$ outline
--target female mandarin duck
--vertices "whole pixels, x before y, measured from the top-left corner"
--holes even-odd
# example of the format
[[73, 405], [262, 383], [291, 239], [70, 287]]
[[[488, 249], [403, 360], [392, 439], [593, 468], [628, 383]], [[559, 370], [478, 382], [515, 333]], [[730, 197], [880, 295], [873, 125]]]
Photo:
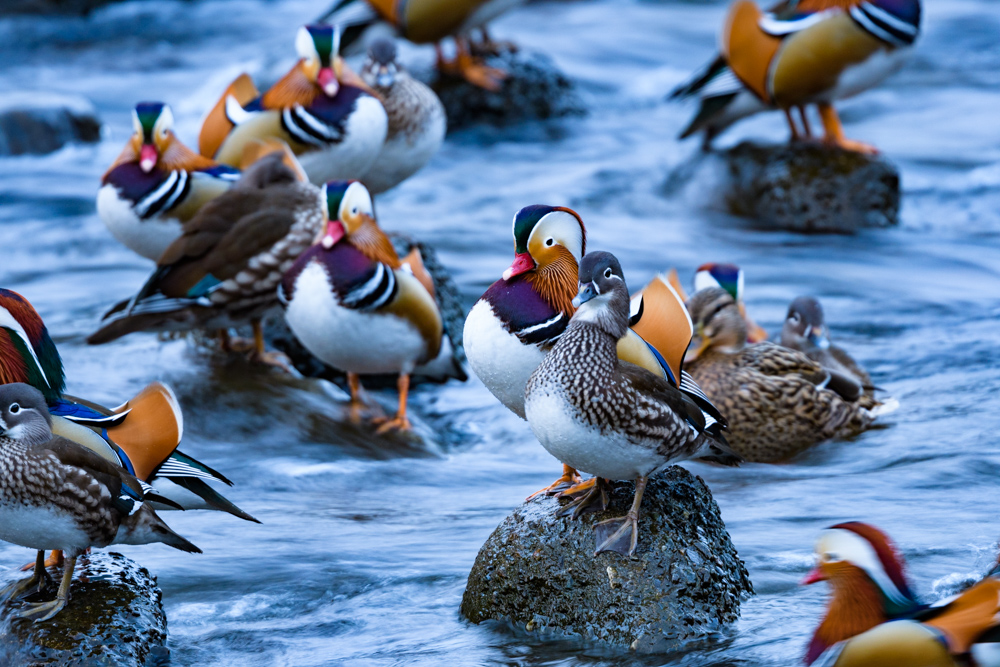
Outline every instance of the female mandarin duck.
[[434, 92], [423, 83], [415, 79], [398, 64], [396, 44], [389, 39], [379, 38], [371, 44], [367, 59], [361, 71], [361, 77], [381, 98], [389, 119], [388, 132], [385, 143], [372, 166], [360, 179], [373, 196], [389, 190], [408, 178], [423, 167], [438, 150], [445, 136], [447, 123], [444, 107]]
[[194, 329], [221, 330], [251, 324], [254, 330], [255, 358], [268, 363], [279, 363], [265, 352], [260, 319], [279, 306], [276, 289], [282, 275], [323, 229], [326, 201], [321, 189], [310, 184], [285, 163], [287, 156], [275, 151], [257, 160], [231, 190], [209, 203], [185, 226], [184, 233], [163, 254], [154, 273], [136, 295], [117, 304], [104, 317], [105, 325], [87, 339], [90, 344], [102, 344], [136, 331], [185, 331]]
[[370, 195], [360, 182], [330, 182], [326, 188], [328, 208], [331, 213], [325, 234], [293, 264], [282, 280], [279, 292], [289, 327], [306, 348], [322, 361], [347, 373], [351, 392], [352, 410], [361, 407], [361, 374], [398, 373], [399, 406], [395, 418], [383, 424], [378, 431], [410, 429], [406, 414], [410, 374], [415, 367], [437, 358], [442, 344], [442, 321], [429, 280], [421, 281], [408, 266], [404, 267], [389, 239], [377, 224]]
[[0, 384], [26, 383], [41, 391], [48, 405], [53, 433], [88, 448], [114, 464], [123, 467], [171, 504], [153, 504], [159, 509], [209, 509], [227, 512], [240, 518], [256, 522], [254, 518], [239, 508], [207, 484], [207, 480], [233, 485], [226, 477], [177, 449], [183, 433], [183, 416], [173, 392], [165, 385], [155, 382], [118, 408], [111, 409], [65, 394], [65, 377], [61, 358], [40, 316], [27, 299], [13, 291], [0, 288]]
[[[514, 262], [474, 305], [466, 320], [463, 339], [469, 364], [490, 392], [511, 411], [524, 419], [524, 390], [529, 378], [565, 330], [575, 310], [573, 303], [577, 290], [578, 265], [585, 252], [586, 234], [582, 218], [574, 211], [564, 207], [536, 205], [523, 208], [514, 216], [513, 229], [515, 255]], [[690, 339], [691, 323], [683, 303], [663, 277], [657, 277], [633, 301], [632, 329], [618, 343], [619, 357], [662, 377], [701, 403], [711, 420], [725, 423], [723, 417], [703, 396], [689, 376], [680, 369]], [[564, 475], [540, 492], [575, 496], [593, 489], [594, 480], [583, 482], [570, 466], [564, 465]]]
[[287, 143], [296, 155], [309, 178], [314, 184], [321, 185], [330, 180], [359, 177], [369, 169], [382, 149], [387, 133], [388, 119], [381, 102], [363, 82], [347, 68], [339, 54], [340, 30], [324, 25], [309, 25], [300, 29], [296, 41], [299, 60], [288, 73], [261, 96], [247, 74], [243, 74], [232, 83], [206, 118], [199, 137], [200, 153], [225, 164], [239, 165], [246, 145], [255, 140], [275, 138]]
[[[475, 85], [491, 91], [499, 90], [508, 73], [486, 65], [473, 52], [496, 51], [497, 45], [491, 42], [485, 28], [487, 23], [513, 7], [524, 4], [525, 0], [339, 0], [323, 18], [329, 22], [346, 26], [344, 47], [360, 37], [368, 26], [380, 20], [391, 23], [403, 38], [418, 44], [434, 43], [437, 51], [437, 68], [443, 73], [461, 77]], [[457, 54], [452, 62], [445, 59], [439, 43], [448, 37], [454, 37]], [[481, 30], [484, 38], [482, 44], [472, 44], [468, 33], [476, 29]]]
[[849, 522], [836, 525], [822, 532], [815, 548], [817, 566], [803, 581], [803, 585], [827, 580], [832, 594], [825, 616], [816, 630], [805, 655], [805, 664], [817, 667], [884, 667], [894, 665], [910, 667], [956, 667], [973, 664], [979, 667], [1000, 666], [1000, 655], [995, 644], [1000, 610], [1000, 580], [991, 575], [960, 594], [929, 607], [917, 601], [906, 578], [904, 560], [886, 534], [873, 526], [858, 522]]
[[[721, 37], [722, 53], [704, 72], [674, 92], [674, 97], [700, 96], [702, 105], [697, 115], [681, 136], [685, 137], [705, 128], [708, 140], [737, 119], [769, 107], [784, 110], [794, 139], [811, 136], [804, 109], [809, 104], [817, 104], [825, 132], [824, 142], [850, 150], [874, 153], [874, 147], [845, 138], [833, 102], [872, 88], [902, 66], [920, 32], [921, 0], [786, 0], [764, 14], [752, 0], [736, 0], [728, 12]], [[801, 111], [802, 130], [798, 128], [791, 112], [794, 107]]]
[[187, 148], [176, 136], [173, 129], [173, 116], [169, 106], [158, 102], [145, 102], [137, 105], [133, 111], [134, 132], [122, 152], [103, 177], [97, 200], [98, 214], [114, 237], [121, 243], [141, 256], [157, 261], [167, 247], [181, 234], [183, 223], [188, 220], [207, 202], [228, 190], [239, 176], [239, 171], [204, 157]]
[[749, 461], [770, 462], [783, 460], [821, 441], [856, 434], [868, 428], [877, 417], [899, 407], [893, 399], [883, 404], [851, 400], [849, 396], [820, 365], [799, 352], [766, 342], [748, 346], [745, 322], [732, 296], [722, 288], [708, 288], [696, 293], [688, 304], [700, 344], [688, 356], [686, 362], [690, 372], [712, 401], [718, 403], [729, 421], [729, 440], [736, 452]]
[[629, 294], [619, 262], [611, 253], [599, 252], [584, 256], [579, 267], [579, 291], [573, 302], [577, 309], [562, 335], [532, 374], [525, 389], [525, 415], [536, 437], [549, 453], [575, 469], [590, 472], [599, 479], [636, 480], [634, 503], [626, 516], [596, 523], [597, 553], [610, 550], [632, 557], [637, 547], [639, 509], [645, 486], [650, 475], [682, 460], [705, 457], [733, 466], [742, 460], [731, 451], [717, 425], [708, 421], [699, 404], [663, 377], [619, 359], [618, 341], [629, 334], [630, 308]]
[[[743, 296], [745, 280], [743, 270], [734, 264], [706, 263], [697, 269], [694, 279], [694, 292], [710, 287], [718, 287], [724, 289], [735, 299], [746, 324], [748, 333], [747, 342], [755, 343], [767, 340], [768, 336], [767, 332], [753, 321], [747, 313]], [[667, 277], [671, 284], [683, 300], [687, 302], [687, 297], [675, 269], [671, 269]]]

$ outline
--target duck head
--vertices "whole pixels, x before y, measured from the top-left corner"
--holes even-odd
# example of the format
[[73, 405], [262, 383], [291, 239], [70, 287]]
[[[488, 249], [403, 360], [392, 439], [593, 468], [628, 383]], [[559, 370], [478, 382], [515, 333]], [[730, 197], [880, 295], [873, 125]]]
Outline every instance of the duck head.
[[42, 392], [48, 401], [57, 401], [65, 388], [65, 376], [60, 356], [40, 316], [27, 299], [15, 292], [0, 288], [0, 384], [20, 382], [30, 384]]
[[533, 205], [522, 208], [515, 216], [513, 222], [515, 257], [513, 263], [502, 275], [503, 281], [509, 281], [523, 274], [543, 298], [556, 309], [571, 314], [573, 310], [572, 301], [577, 292], [577, 277], [579, 263], [585, 252], [586, 234], [582, 220], [578, 214], [569, 208], [543, 205]]
[[746, 339], [753, 344], [768, 339], [768, 334], [747, 315], [744, 299], [744, 289], [745, 279], [743, 270], [735, 264], [715, 263], [708, 263], [700, 266], [696, 272], [694, 280], [694, 288], [696, 292], [709, 287], [719, 287], [727, 291], [736, 302], [741, 314], [746, 321], [748, 334]]
[[343, 61], [339, 55], [340, 35], [340, 26], [318, 25], [306, 25], [299, 30], [296, 40], [296, 49], [300, 59], [299, 66], [309, 81], [313, 82], [327, 97], [336, 97], [340, 87], [340, 80], [343, 70]]
[[825, 349], [830, 346], [827, 328], [825, 324], [822, 306], [816, 298], [807, 296], [800, 296], [793, 300], [790, 305], [782, 331], [781, 342], [783, 346], [798, 350]]
[[173, 132], [174, 120], [170, 106], [160, 102], [141, 102], [133, 110], [133, 134], [130, 140], [131, 147], [138, 159], [139, 165], [143, 172], [150, 173], [159, 163], [161, 158], [176, 140]]
[[572, 321], [592, 323], [618, 340], [628, 332], [629, 324], [629, 293], [619, 261], [612, 253], [600, 251], [586, 255], [582, 260], [579, 267], [578, 292], [572, 303], [577, 309]]
[[51, 417], [42, 393], [30, 385], [22, 383], [14, 383], [0, 386], [0, 435], [19, 442], [26, 446], [46, 443], [52, 438], [51, 425]]
[[832, 594], [826, 615], [817, 629], [806, 657], [806, 664], [810, 664], [828, 647], [866, 631], [886, 621], [912, 612], [920, 606], [912, 592], [905, 574], [905, 563], [889, 537], [876, 527], [860, 522], [848, 522], [835, 525], [821, 533], [815, 547], [816, 566], [801, 582], [806, 585], [825, 580], [830, 585]]
[[397, 51], [395, 42], [387, 38], [376, 38], [369, 47], [367, 59], [361, 71], [362, 78], [366, 84], [374, 88], [385, 89], [392, 87], [400, 68], [396, 61]]
[[342, 239], [358, 233], [365, 225], [376, 224], [372, 199], [366, 187], [358, 181], [331, 181], [324, 186], [324, 213], [327, 220], [325, 232], [321, 239], [322, 245], [328, 250]]
[[687, 304], [694, 328], [694, 339], [692, 349], [685, 358], [685, 362], [691, 362], [713, 347], [729, 353], [737, 352], [744, 347], [747, 339], [747, 326], [736, 301], [728, 291], [720, 287], [710, 287], [700, 290], [693, 295]]

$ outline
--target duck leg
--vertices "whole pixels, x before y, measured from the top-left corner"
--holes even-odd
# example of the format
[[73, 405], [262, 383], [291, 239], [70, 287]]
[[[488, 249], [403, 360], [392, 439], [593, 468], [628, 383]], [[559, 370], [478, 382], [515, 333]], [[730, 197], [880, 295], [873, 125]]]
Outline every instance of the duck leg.
[[17, 613], [18, 617], [37, 622], [51, 619], [61, 611], [68, 603], [70, 587], [77, 557], [65, 558], [63, 576], [56, 598], [51, 601], [26, 605]]
[[23, 569], [33, 568], [32, 576], [10, 583], [0, 591], [0, 600], [14, 599], [28, 594], [45, 591], [52, 584], [52, 580], [46, 569], [45, 550], [37, 550], [35, 563]]
[[253, 347], [249, 357], [251, 361], [278, 368], [287, 372], [291, 373], [288, 357], [279, 351], [266, 352], [265, 344], [261, 319], [255, 319], [251, 321], [253, 332]]
[[606, 480], [595, 477], [560, 493], [557, 497], [569, 497], [573, 500], [557, 512], [557, 516], [570, 516], [574, 519], [591, 512], [603, 511], [608, 505], [608, 484]]
[[595, 536], [598, 544], [595, 555], [605, 551], [613, 551], [625, 556], [631, 557], [634, 553], [637, 545], [639, 509], [648, 477], [641, 476], [636, 479], [634, 500], [631, 508], [625, 516], [606, 520], [595, 525]]
[[[44, 560], [44, 567], [46, 568], [55, 566], [62, 567], [64, 560], [63, 551], [59, 550], [52, 550], [50, 556]], [[21, 568], [22, 571], [28, 571], [37, 566], [37, 563], [28, 563]]]
[[445, 59], [439, 45], [437, 49], [437, 61], [439, 71], [443, 74], [462, 78], [472, 84], [489, 91], [496, 92], [500, 90], [502, 81], [508, 77], [508, 73], [500, 69], [487, 66], [483, 63], [481, 58], [474, 57], [470, 51], [470, 47], [467, 39], [463, 37], [455, 37], [456, 55], [455, 60], [450, 62]]
[[798, 128], [793, 117], [791, 108], [784, 108], [783, 111], [791, 131], [791, 142], [797, 142], [802, 141], [803, 137]]
[[533, 493], [526, 498], [526, 502], [540, 495], [556, 495], [572, 487], [576, 486], [580, 483], [581, 479], [576, 470], [568, 465], [563, 464], [563, 473], [555, 482]]
[[400, 373], [397, 385], [399, 394], [399, 402], [397, 414], [394, 418], [383, 423], [379, 427], [376, 432], [379, 434], [385, 433], [392, 430], [407, 431], [411, 429], [411, 425], [406, 415], [410, 378], [409, 373]]
[[830, 103], [818, 103], [818, 109], [825, 133], [824, 141], [827, 145], [838, 147], [845, 150], [868, 154], [878, 154], [878, 149], [869, 144], [845, 138], [838, 114]]
[[361, 418], [361, 412], [366, 407], [361, 397], [362, 387], [359, 374], [348, 372], [347, 377], [351, 397], [349, 406], [350, 418], [353, 423], [359, 423]]
[[805, 106], [799, 106], [798, 109], [804, 135], [807, 140], [812, 139], [813, 135], [810, 122], [807, 115], [807, 110]]

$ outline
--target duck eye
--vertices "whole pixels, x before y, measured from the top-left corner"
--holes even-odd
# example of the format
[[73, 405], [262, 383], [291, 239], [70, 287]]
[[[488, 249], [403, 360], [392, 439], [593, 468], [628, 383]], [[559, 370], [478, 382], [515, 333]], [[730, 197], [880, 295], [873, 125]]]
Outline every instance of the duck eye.
[[612, 276], [612, 271], [610, 267], [605, 269], [604, 276], [606, 278], [611, 278]]
[[552, 246], [554, 243], [554, 238], [549, 237], [545, 242], [545, 245], [548, 246]]
[[356, 206], [352, 208], [352, 213], [353, 215], [357, 215], [358, 213], [358, 207]]
[[19, 413], [21, 409], [18, 403], [13, 403], [9, 408], [9, 412], [12, 414], [17, 414]]

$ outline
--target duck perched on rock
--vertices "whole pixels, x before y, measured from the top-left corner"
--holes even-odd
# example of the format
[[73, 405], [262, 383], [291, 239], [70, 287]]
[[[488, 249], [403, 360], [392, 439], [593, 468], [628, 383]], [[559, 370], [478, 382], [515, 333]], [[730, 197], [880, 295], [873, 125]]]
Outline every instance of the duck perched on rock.
[[[738, 0], [730, 6], [721, 37], [721, 54], [704, 70], [672, 93], [675, 98], [698, 97], [701, 106], [697, 114], [681, 135], [681, 139], [703, 130], [708, 141], [738, 119], [768, 109], [783, 109], [795, 140], [812, 136], [805, 112], [806, 105], [817, 105], [825, 132], [824, 143], [850, 150], [875, 153], [874, 147], [845, 138], [833, 103], [873, 87], [902, 67], [920, 32], [921, 0], [813, 0], [781, 1], [765, 13], [751, 0]], [[793, 117], [794, 108], [800, 111], [801, 130]]]
[[361, 77], [380, 97], [388, 117], [388, 131], [385, 143], [372, 166], [360, 179], [372, 195], [387, 191], [405, 180], [422, 168], [439, 149], [446, 133], [447, 121], [444, 108], [437, 96], [427, 85], [415, 79], [398, 63], [396, 45], [392, 40], [381, 38], [371, 42], [367, 59], [361, 70]]
[[[724, 289], [735, 299], [746, 324], [748, 333], [747, 342], [755, 343], [767, 340], [768, 336], [767, 332], [754, 322], [752, 318], [748, 315], [744, 299], [744, 292], [745, 278], [743, 269], [736, 265], [723, 263], [707, 263], [700, 266], [697, 270], [694, 277], [694, 292], [711, 287], [716, 287]], [[668, 275], [671, 284], [683, 300], [687, 301], [687, 296], [681, 284], [676, 269], [671, 269]]]
[[104, 175], [97, 199], [97, 211], [103, 222], [118, 241], [141, 256], [157, 261], [167, 247], [181, 234], [183, 225], [207, 202], [228, 190], [239, 177], [239, 170], [216, 162], [191, 150], [176, 137], [173, 127], [174, 120], [170, 107], [160, 102], [143, 102], [133, 109], [134, 132], [120, 155]]
[[874, 526], [859, 522], [848, 522], [835, 525], [821, 533], [815, 548], [817, 566], [801, 583], [806, 584], [827, 581], [831, 588], [831, 597], [826, 614], [812, 638], [805, 657], [805, 664], [829, 667], [879, 667], [893, 665], [912, 667], [956, 667], [973, 664], [979, 667], [994, 667], [1000, 664], [996, 641], [1000, 624], [997, 619], [1000, 612], [1000, 581], [994, 572], [964, 592], [930, 606], [919, 604], [907, 580], [903, 558], [887, 535]]
[[45, 578], [44, 551], [52, 548], [66, 552], [63, 577], [56, 598], [51, 601], [27, 605], [18, 615], [23, 618], [39, 621], [51, 618], [67, 605], [76, 558], [90, 548], [121, 544], [139, 545], [160, 542], [186, 552], [201, 553], [200, 549], [170, 529], [145, 502], [150, 496], [132, 474], [72, 441], [53, 435], [45, 399], [40, 391], [23, 383], [0, 385], [0, 539], [37, 550], [36, 566], [31, 577], [8, 587], [3, 593], [7, 597], [18, 596], [39, 588]]
[[733, 466], [742, 460], [729, 449], [719, 424], [708, 421], [700, 405], [666, 380], [635, 365], [618, 361], [617, 342], [629, 333], [629, 294], [619, 262], [611, 253], [599, 252], [584, 256], [579, 269], [579, 292], [573, 303], [578, 307], [559, 340], [533, 373], [525, 389], [525, 415], [535, 435], [548, 452], [575, 469], [589, 472], [602, 479], [635, 479], [636, 487], [634, 502], [626, 517], [607, 520], [596, 524], [597, 552], [612, 551], [631, 556], [635, 552], [638, 534], [638, 513], [648, 476], [684, 459], [706, 457]]
[[160, 259], [156, 270], [136, 295], [119, 303], [104, 316], [105, 324], [87, 339], [90, 344], [102, 344], [136, 331], [225, 330], [250, 323], [254, 329], [256, 359], [267, 361], [260, 322], [267, 313], [278, 307], [277, 288], [283, 274], [321, 231], [326, 219], [326, 200], [321, 189], [300, 180], [296, 172], [283, 162], [287, 157], [275, 151], [253, 164], [231, 190], [208, 204], [186, 225], [183, 235], [172, 244]]
[[332, 182], [326, 185], [327, 206], [330, 214], [325, 233], [286, 272], [279, 288], [279, 297], [285, 308], [285, 317], [291, 330], [307, 349], [322, 361], [348, 374], [353, 411], [357, 412], [362, 405], [360, 374], [398, 373], [399, 406], [395, 418], [381, 425], [380, 431], [410, 429], [410, 423], [406, 415], [410, 376], [415, 367], [435, 359], [441, 350], [443, 326], [430, 277], [421, 265], [403, 264], [389, 239], [377, 225], [370, 193], [358, 182]]
[[802, 353], [767, 342], [747, 346], [745, 322], [732, 295], [720, 288], [707, 288], [696, 293], [687, 304], [700, 342], [686, 360], [687, 368], [711, 400], [717, 403], [729, 422], [729, 440], [736, 452], [750, 461], [771, 462], [783, 460], [821, 441], [856, 434], [868, 428], [878, 416], [894, 410], [898, 405], [894, 400], [867, 408], [859, 402], [853, 387], [838, 387], [829, 373]]
[[310, 180], [317, 185], [333, 180], [359, 177], [368, 171], [383, 147], [388, 127], [386, 112], [378, 98], [345, 64], [339, 54], [340, 30], [327, 25], [309, 25], [300, 29], [296, 41], [299, 60], [287, 74], [261, 96], [248, 75], [243, 74], [230, 85], [205, 120], [199, 138], [200, 153], [228, 165], [239, 165], [247, 144], [256, 140], [275, 138], [287, 143], [298, 157]]

